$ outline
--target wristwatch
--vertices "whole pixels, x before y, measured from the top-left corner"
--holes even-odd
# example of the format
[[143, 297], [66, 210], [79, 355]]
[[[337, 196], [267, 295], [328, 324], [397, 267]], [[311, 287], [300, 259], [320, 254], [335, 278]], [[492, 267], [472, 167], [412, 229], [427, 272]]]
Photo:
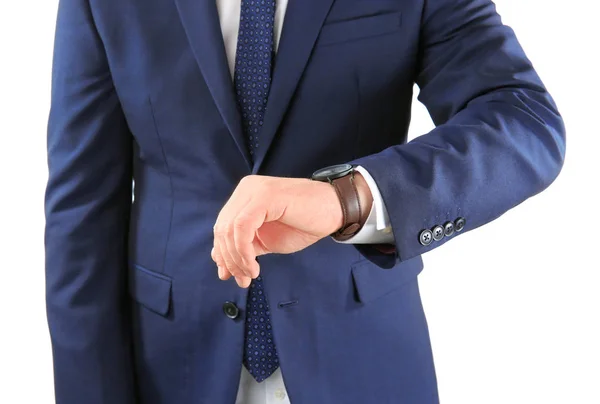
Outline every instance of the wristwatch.
[[341, 164], [323, 168], [316, 171], [312, 174], [311, 179], [316, 181], [329, 182], [334, 188], [340, 200], [343, 214], [343, 223], [342, 228], [330, 235], [335, 239], [339, 241], [344, 241], [349, 239], [358, 233], [364, 224], [368, 212], [363, 212], [361, 205], [359, 196], [354, 177], [355, 169], [353, 165], [349, 164]]

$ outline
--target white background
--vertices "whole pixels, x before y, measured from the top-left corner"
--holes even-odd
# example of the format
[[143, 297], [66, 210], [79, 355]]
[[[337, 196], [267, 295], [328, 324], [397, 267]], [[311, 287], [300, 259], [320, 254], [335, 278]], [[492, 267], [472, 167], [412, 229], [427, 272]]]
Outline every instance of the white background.
[[[505, 22], [513, 27], [537, 70], [557, 102], [567, 124], [567, 159], [562, 173], [550, 188], [488, 225], [464, 235], [425, 255], [426, 268], [420, 278], [423, 299], [430, 326], [442, 404], [600, 404], [600, 214], [599, 189], [600, 113], [599, 23], [594, 1], [497, 0], [498, 8]], [[44, 307], [43, 231], [43, 196], [46, 178], [45, 130], [49, 105], [51, 59], [57, 0], [0, 1], [0, 272], [0, 403], [53, 403], [51, 354]], [[425, 109], [416, 100], [411, 138], [428, 131], [433, 127]]]

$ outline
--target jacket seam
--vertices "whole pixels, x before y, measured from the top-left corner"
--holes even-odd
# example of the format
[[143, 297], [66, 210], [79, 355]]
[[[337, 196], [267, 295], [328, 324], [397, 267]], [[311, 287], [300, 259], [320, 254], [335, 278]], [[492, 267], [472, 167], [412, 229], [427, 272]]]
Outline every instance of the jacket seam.
[[163, 159], [164, 164], [169, 181], [170, 193], [170, 204], [169, 223], [167, 231], [167, 236], [164, 249], [162, 267], [162, 271], [164, 274], [167, 264], [167, 257], [169, 246], [172, 230], [172, 226], [174, 211], [174, 190], [171, 171], [168, 162], [166, 154], [160, 134], [158, 128], [155, 115], [154, 109], [151, 98], [148, 96], [148, 102], [152, 119], [154, 130], [161, 152]]

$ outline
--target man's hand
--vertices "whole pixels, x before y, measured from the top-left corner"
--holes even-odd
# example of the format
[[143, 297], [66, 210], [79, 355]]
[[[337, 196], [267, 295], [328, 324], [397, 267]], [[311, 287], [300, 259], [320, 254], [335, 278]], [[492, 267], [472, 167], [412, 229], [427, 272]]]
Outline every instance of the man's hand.
[[[220, 279], [226, 280], [233, 276], [240, 287], [248, 287], [252, 279], [259, 275], [259, 265], [255, 257], [271, 253], [288, 254], [302, 250], [338, 230], [343, 225], [343, 214], [340, 201], [334, 189], [330, 184], [306, 179], [286, 178], [251, 175], [242, 179], [228, 201], [219, 213], [214, 229], [214, 245], [211, 255], [217, 265]], [[363, 206], [370, 208], [372, 199], [368, 186], [360, 174], [356, 173], [355, 178], [361, 199], [367, 201]]]

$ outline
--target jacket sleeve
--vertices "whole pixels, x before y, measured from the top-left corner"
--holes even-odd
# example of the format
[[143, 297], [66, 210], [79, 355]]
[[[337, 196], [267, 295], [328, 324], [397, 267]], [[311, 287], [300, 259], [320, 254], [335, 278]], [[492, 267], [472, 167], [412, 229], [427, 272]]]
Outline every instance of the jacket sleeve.
[[56, 402], [60, 404], [134, 404], [130, 325], [127, 318], [126, 277], [126, 250], [129, 215], [132, 197], [132, 140], [112, 82], [104, 50], [95, 28], [88, 0], [59, 0], [53, 62], [51, 102], [47, 141], [49, 176], [45, 197], [46, 304], [53, 354]]
[[[419, 99], [427, 108], [436, 126], [434, 130], [407, 143], [390, 147], [376, 154], [360, 158], [351, 163], [365, 167], [377, 183], [389, 215], [399, 260], [405, 261], [431, 250], [456, 237], [491, 221], [528, 198], [542, 191], [556, 178], [562, 167], [565, 151], [565, 131], [562, 119], [553, 101], [524, 53], [512, 29], [503, 24], [491, 0], [425, 0], [422, 18], [420, 52], [416, 81], [420, 89]], [[421, 231], [455, 221], [459, 218], [465, 218], [465, 226], [462, 231], [424, 246], [420, 241]]]

